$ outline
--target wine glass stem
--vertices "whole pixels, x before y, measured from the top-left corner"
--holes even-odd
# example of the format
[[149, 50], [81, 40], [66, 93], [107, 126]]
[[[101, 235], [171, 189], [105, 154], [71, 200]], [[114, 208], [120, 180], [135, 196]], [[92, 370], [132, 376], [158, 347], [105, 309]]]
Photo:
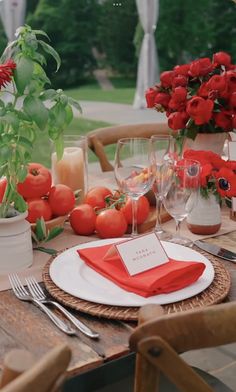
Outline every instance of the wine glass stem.
[[132, 198], [132, 234], [130, 235], [135, 236], [139, 235], [138, 234], [137, 221], [138, 203], [138, 198]]
[[155, 231], [160, 232], [162, 232], [161, 219], [162, 202], [161, 198], [157, 195], [155, 195], [156, 199], [156, 206], [157, 218], [155, 227]]
[[175, 218], [176, 232], [176, 238], [180, 238], [180, 229], [181, 221], [180, 221], [176, 219]]

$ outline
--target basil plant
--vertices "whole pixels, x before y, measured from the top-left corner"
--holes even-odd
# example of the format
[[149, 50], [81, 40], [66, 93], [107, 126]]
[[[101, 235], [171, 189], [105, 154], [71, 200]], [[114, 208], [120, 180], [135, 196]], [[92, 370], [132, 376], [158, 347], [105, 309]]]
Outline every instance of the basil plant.
[[50, 81], [45, 71], [46, 60], [45, 55], [54, 57], [56, 64], [56, 72], [59, 68], [61, 61], [57, 52], [48, 44], [49, 38], [46, 33], [40, 30], [33, 30], [30, 26], [26, 25], [16, 29], [16, 39], [7, 46], [0, 60], [0, 172], [0, 178], [4, 177], [6, 184], [0, 204], [0, 218], [9, 216], [12, 208], [20, 212], [26, 211], [27, 205], [24, 199], [17, 191], [17, 184], [24, 181], [27, 174], [27, 164], [31, 162], [34, 143], [39, 132], [46, 132], [49, 140], [54, 141], [59, 160], [63, 153], [63, 133], [73, 118], [72, 106], [81, 111], [79, 103], [65, 94], [61, 89], [57, 90], [50, 88]]

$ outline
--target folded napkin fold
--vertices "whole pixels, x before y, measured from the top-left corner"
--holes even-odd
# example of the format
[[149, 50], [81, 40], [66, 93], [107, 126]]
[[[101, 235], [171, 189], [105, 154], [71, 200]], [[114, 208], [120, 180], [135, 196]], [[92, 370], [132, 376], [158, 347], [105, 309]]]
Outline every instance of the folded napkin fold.
[[190, 285], [198, 279], [202, 274], [205, 268], [205, 264], [201, 262], [187, 261], [182, 261], [171, 259], [166, 263], [136, 275], [130, 276], [127, 271], [117, 251], [111, 250], [112, 245], [106, 245], [93, 248], [88, 248], [77, 250], [78, 253], [83, 261], [93, 269], [125, 290], [133, 292], [141, 296], [146, 297], [154, 295], [176, 291]]

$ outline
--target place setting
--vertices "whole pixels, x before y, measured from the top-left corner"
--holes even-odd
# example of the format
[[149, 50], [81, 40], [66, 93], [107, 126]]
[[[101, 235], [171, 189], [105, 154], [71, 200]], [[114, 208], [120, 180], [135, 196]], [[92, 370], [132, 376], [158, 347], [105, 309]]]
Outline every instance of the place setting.
[[[72, 247], [62, 252], [55, 258], [49, 260], [43, 271], [43, 280], [49, 293], [63, 304], [86, 313], [100, 317], [128, 320], [137, 320], [139, 307], [149, 303], [163, 305], [166, 312], [185, 310], [194, 307], [209, 305], [220, 302], [227, 296], [230, 286], [230, 276], [226, 269], [218, 260], [207, 253], [199, 250], [190, 239], [181, 237], [179, 233], [180, 224], [195, 206], [199, 195], [200, 177], [200, 164], [193, 160], [183, 159], [175, 161], [176, 157], [169, 150], [169, 143], [164, 148], [161, 140], [161, 145], [164, 150], [162, 165], [156, 163], [156, 139], [154, 150], [153, 141], [143, 138], [118, 140], [116, 154], [114, 175], [121, 190], [128, 194], [133, 204], [132, 231], [120, 238], [110, 238], [97, 240]], [[166, 209], [176, 222], [176, 234], [170, 235], [168, 241], [160, 240], [160, 231], [153, 230], [146, 234], [138, 235], [137, 228], [136, 204], [139, 198], [153, 188], [154, 184], [156, 193], [160, 192], [162, 201]]]

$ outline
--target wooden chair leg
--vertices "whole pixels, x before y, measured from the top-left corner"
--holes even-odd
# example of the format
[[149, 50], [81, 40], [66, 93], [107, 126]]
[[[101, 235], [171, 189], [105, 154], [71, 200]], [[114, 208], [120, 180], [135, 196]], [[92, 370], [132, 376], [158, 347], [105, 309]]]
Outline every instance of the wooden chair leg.
[[[144, 357], [138, 354], [136, 356], [136, 362], [134, 392], [139, 392], [156, 391], [158, 392], [159, 379], [160, 375], [160, 371], [153, 365]], [[156, 317], [158, 317], [164, 314], [163, 308], [158, 305], [147, 305], [142, 307], [140, 311], [139, 316], [138, 325], [142, 324]]]
[[[179, 356], [167, 342], [160, 337], [151, 337], [142, 339], [138, 344], [138, 351], [145, 357], [147, 361], [155, 367], [161, 370], [180, 391], [185, 392], [213, 392], [212, 388]], [[146, 388], [146, 392], [147, 391], [155, 390]]]
[[33, 356], [29, 351], [20, 349], [14, 349], [9, 352], [4, 358], [2, 375], [0, 385], [0, 387], [3, 387], [12, 381], [16, 378], [21, 374], [32, 367], [34, 365], [35, 361], [34, 357]]

